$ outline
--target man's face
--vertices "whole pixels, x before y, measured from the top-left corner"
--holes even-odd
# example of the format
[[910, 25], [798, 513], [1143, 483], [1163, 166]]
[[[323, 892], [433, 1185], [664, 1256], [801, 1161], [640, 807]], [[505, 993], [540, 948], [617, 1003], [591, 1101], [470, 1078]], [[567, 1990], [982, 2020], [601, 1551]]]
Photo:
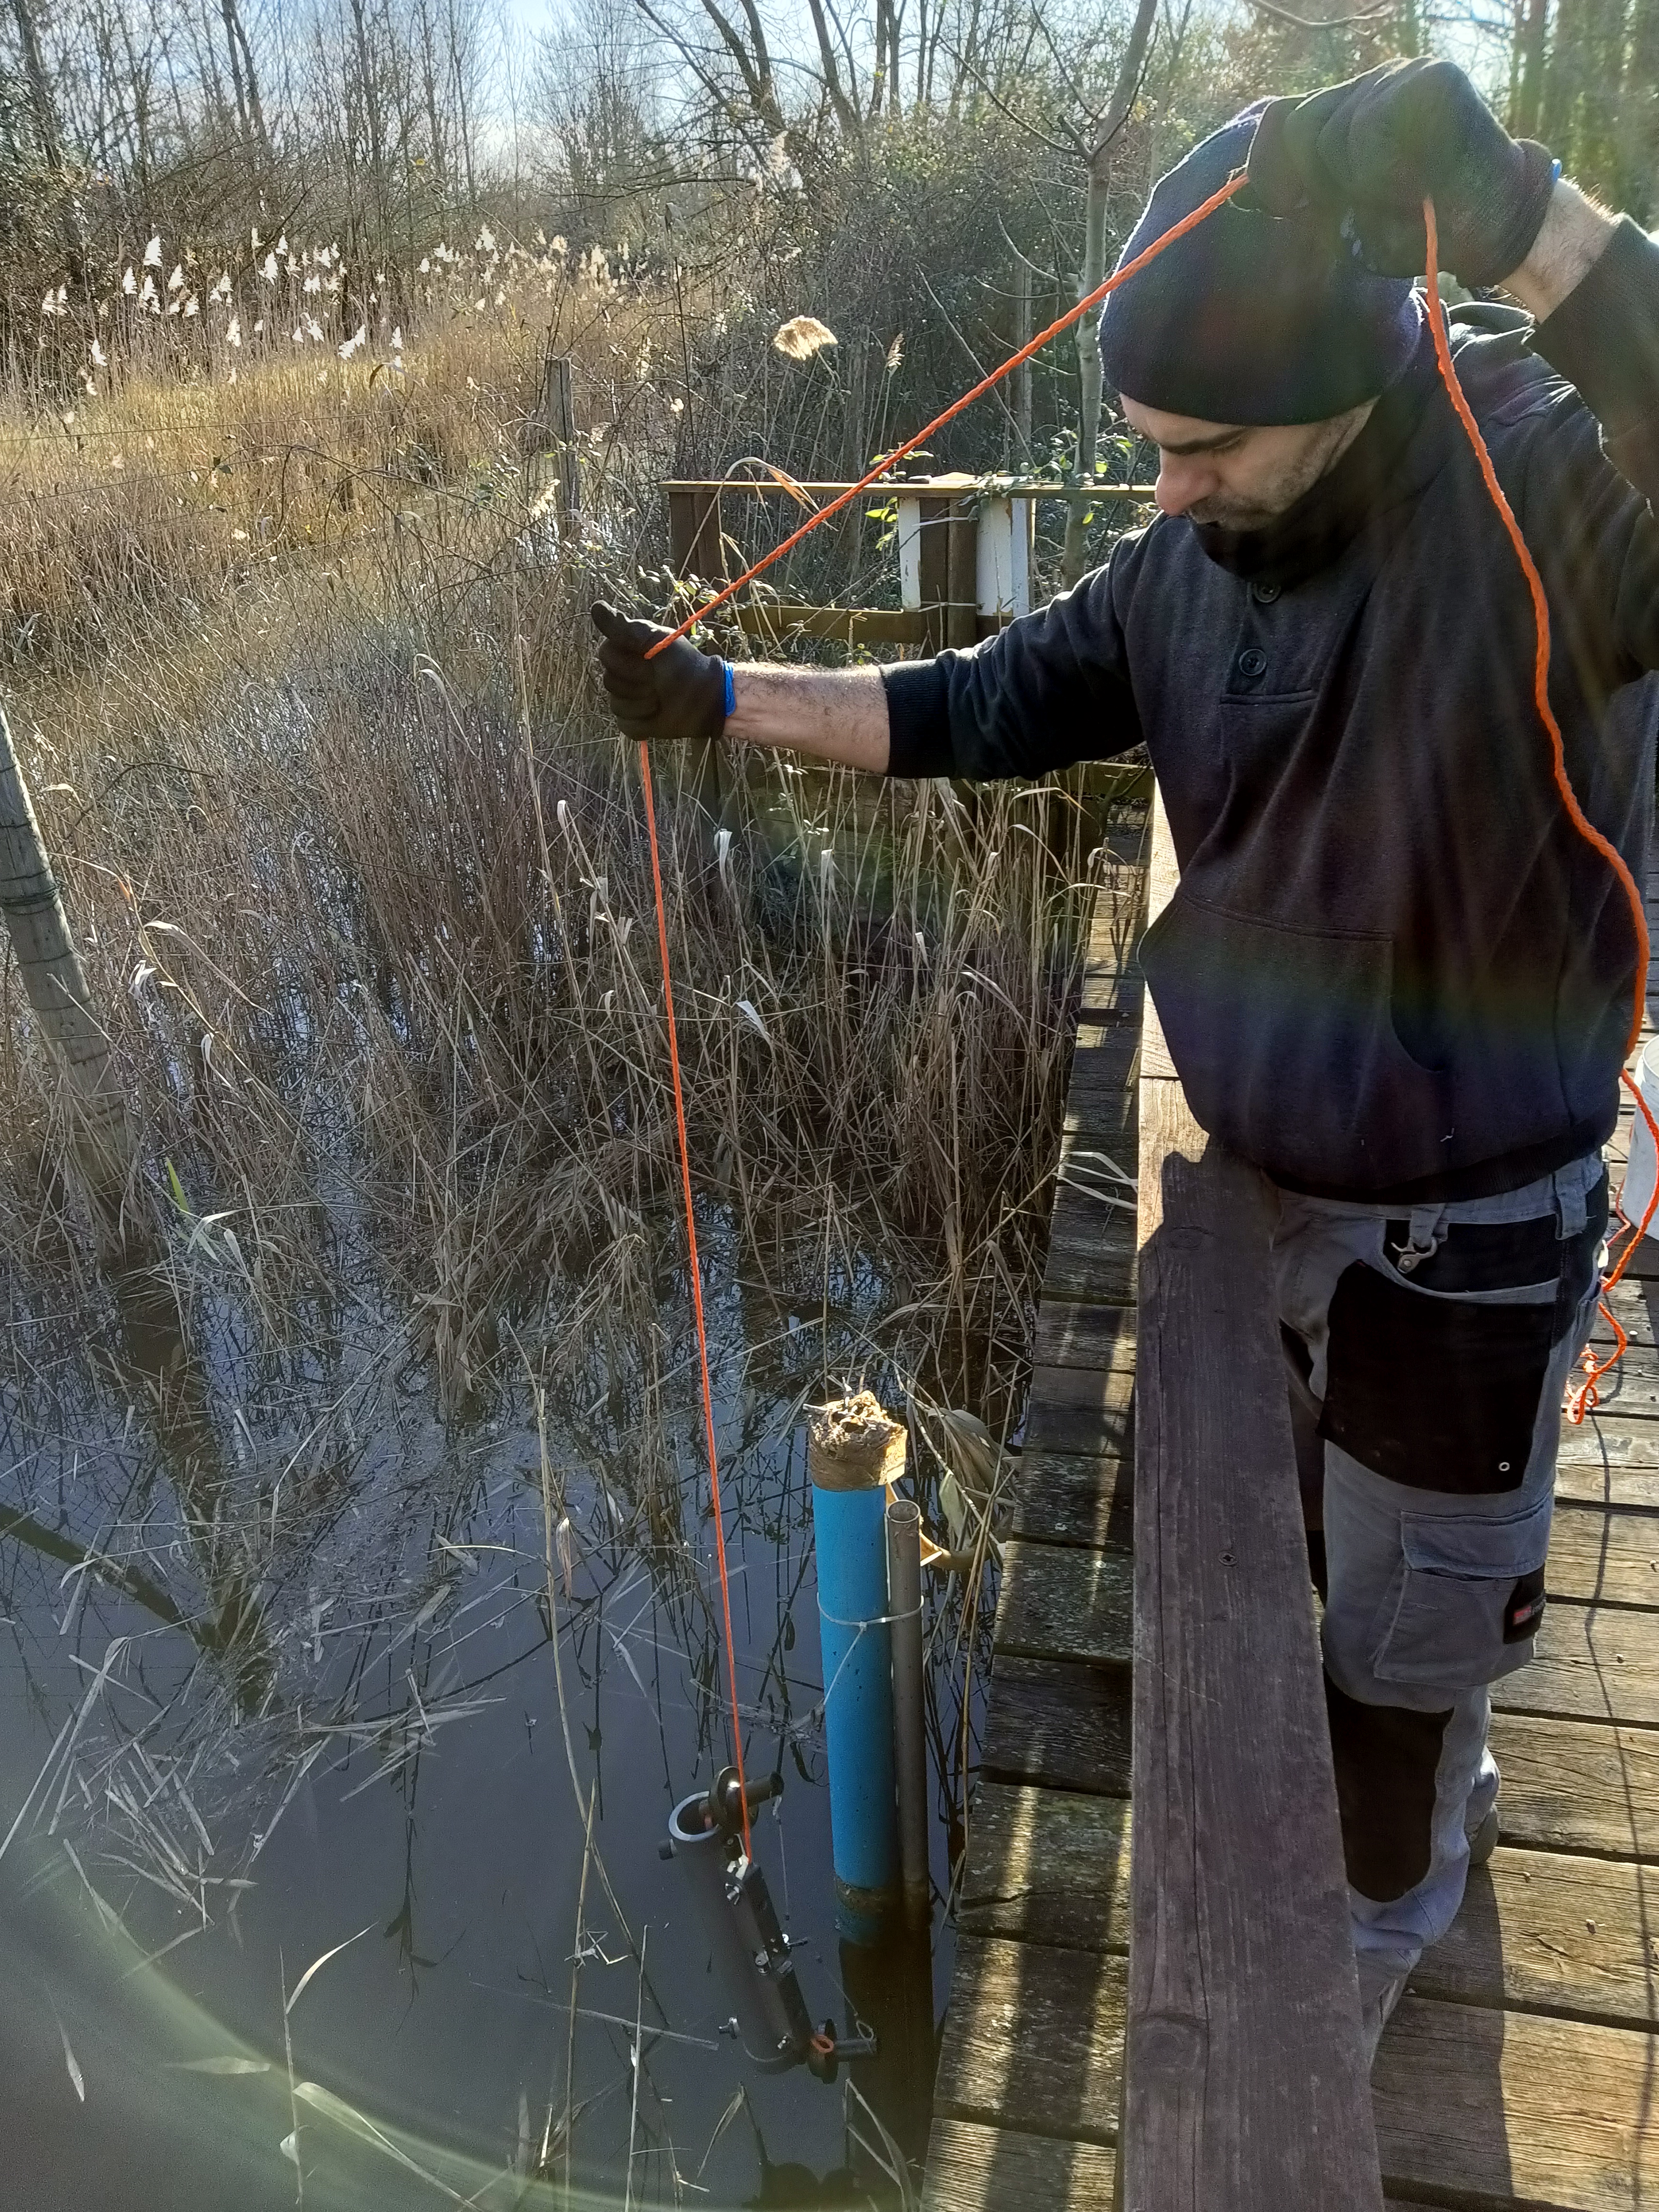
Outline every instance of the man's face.
[[1229, 426], [1170, 413], [1142, 404], [1125, 396], [1121, 406], [1131, 429], [1159, 447], [1160, 464], [1156, 489], [1157, 506], [1165, 514], [1237, 531], [1261, 529], [1294, 504], [1335, 462], [1363, 426], [1375, 402], [1368, 402], [1346, 414], [1306, 425]]

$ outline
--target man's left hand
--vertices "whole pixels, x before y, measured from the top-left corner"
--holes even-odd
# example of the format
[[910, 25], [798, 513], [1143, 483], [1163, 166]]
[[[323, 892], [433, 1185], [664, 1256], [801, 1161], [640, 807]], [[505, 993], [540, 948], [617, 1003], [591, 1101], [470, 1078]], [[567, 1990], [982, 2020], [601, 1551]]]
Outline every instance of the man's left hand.
[[1498, 283], [1522, 264], [1543, 222], [1556, 175], [1551, 155], [1535, 142], [1514, 140], [1502, 129], [1464, 72], [1448, 61], [1416, 59], [1385, 65], [1303, 100], [1274, 100], [1261, 115], [1249, 161], [1250, 197], [1270, 214], [1285, 216], [1311, 205], [1340, 218], [1352, 250], [1380, 273], [1405, 276], [1423, 273], [1426, 246], [1422, 202], [1433, 199], [1443, 265], [1471, 288]]

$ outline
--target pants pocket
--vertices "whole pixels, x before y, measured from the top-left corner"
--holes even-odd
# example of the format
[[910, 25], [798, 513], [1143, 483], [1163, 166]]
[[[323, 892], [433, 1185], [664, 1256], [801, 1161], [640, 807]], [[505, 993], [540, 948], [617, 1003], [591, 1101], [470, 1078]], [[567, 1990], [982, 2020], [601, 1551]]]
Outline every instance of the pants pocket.
[[1543, 1613], [1542, 1577], [1551, 1528], [1553, 1498], [1547, 1496], [1523, 1512], [1499, 1518], [1409, 1515], [1401, 1516], [1402, 1571], [1398, 1596], [1372, 1660], [1378, 1680], [1437, 1688], [1448, 1695], [1491, 1682], [1527, 1663]]
[[1408, 1487], [1464, 1496], [1497, 1494], [1521, 1488], [1528, 1463], [1542, 1390], [1558, 1333], [1555, 1304], [1487, 1304], [1426, 1296], [1357, 1261], [1340, 1276], [1329, 1308], [1327, 1387], [1319, 1433], [1371, 1471]]

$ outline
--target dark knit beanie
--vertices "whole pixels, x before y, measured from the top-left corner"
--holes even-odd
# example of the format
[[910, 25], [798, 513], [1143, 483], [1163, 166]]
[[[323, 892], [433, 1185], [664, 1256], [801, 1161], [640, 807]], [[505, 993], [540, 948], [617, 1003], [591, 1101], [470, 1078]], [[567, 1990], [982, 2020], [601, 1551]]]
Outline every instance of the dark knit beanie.
[[[1224, 424], [1287, 424], [1318, 421], [1343, 412], [1381, 393], [1407, 365], [1418, 344], [1422, 315], [1410, 281], [1376, 275], [1343, 252], [1328, 219], [1278, 220], [1230, 201], [1105, 301], [1098, 331], [1105, 377], [1120, 392], [1149, 407]], [[1247, 109], [1201, 143], [1158, 182], [1117, 264], [1121, 269], [1243, 167], [1263, 101]]]

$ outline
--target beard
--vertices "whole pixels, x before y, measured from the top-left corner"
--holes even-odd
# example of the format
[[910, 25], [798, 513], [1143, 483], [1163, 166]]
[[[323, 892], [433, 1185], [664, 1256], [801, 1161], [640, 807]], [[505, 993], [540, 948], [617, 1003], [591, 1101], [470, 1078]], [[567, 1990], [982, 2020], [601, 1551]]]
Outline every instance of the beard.
[[1272, 477], [1247, 489], [1222, 489], [1186, 509], [1187, 518], [1196, 526], [1217, 527], [1235, 534], [1261, 531], [1282, 516], [1335, 465], [1370, 416], [1372, 402], [1320, 426], [1327, 434], [1314, 440]]
[[1281, 497], [1278, 484], [1262, 499], [1251, 500], [1240, 495], [1220, 494], [1197, 502], [1186, 510], [1187, 519], [1200, 526], [1217, 526], [1238, 534], [1264, 528], [1299, 499], [1315, 479], [1311, 478]]

